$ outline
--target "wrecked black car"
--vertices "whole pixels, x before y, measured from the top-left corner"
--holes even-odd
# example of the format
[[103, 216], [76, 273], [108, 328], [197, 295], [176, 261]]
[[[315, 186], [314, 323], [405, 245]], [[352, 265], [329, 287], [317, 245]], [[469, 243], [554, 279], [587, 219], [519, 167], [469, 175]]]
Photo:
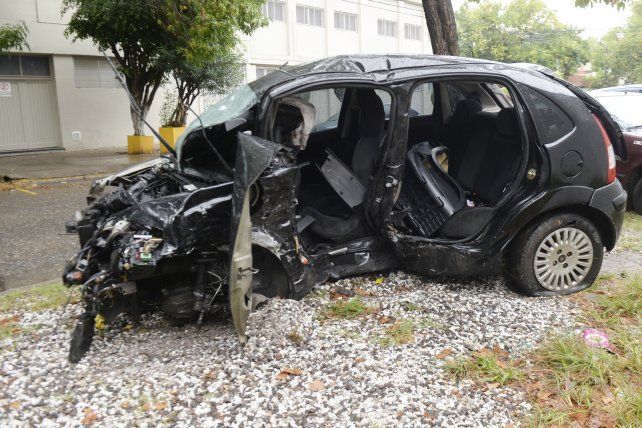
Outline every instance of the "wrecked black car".
[[63, 275], [65, 284], [82, 286], [83, 314], [73, 334], [70, 359], [77, 362], [89, 348], [97, 314], [109, 322], [124, 312], [134, 317], [142, 311], [160, 310], [178, 322], [201, 321], [209, 314], [229, 307], [240, 342], [244, 343], [248, 313], [267, 298], [299, 298], [327, 279], [400, 268], [426, 275], [466, 276], [504, 272], [510, 285], [531, 296], [572, 293], [590, 286], [600, 270], [604, 249], [613, 249], [622, 224], [627, 195], [615, 176], [615, 156], [626, 157], [620, 130], [600, 104], [578, 89], [541, 72], [498, 63], [462, 58], [430, 56], [339, 56], [302, 65], [284, 67], [238, 89], [214, 105], [188, 127], [177, 144], [175, 156], [161, 157], [93, 182], [87, 205], [67, 227], [79, 234], [81, 250], [67, 265]]

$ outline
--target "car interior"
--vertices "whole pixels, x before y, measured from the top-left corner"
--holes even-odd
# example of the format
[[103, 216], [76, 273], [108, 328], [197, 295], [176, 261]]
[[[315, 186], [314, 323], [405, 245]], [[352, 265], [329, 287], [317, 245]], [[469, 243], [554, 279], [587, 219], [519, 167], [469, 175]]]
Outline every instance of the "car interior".
[[[459, 240], [471, 237], [480, 232], [490, 219], [493, 212], [514, 181], [523, 159], [524, 139], [508, 88], [498, 83], [470, 81], [421, 82], [414, 87], [408, 116], [409, 124], [405, 173], [400, 193], [392, 214], [393, 223], [402, 233], [436, 239]], [[300, 169], [297, 187], [297, 212], [300, 218], [296, 228], [306, 246], [326, 246], [374, 235], [368, 231], [364, 213], [364, 202], [389, 130], [393, 128], [395, 97], [384, 88], [343, 86], [302, 92], [279, 99], [274, 113], [271, 139], [291, 149]]]

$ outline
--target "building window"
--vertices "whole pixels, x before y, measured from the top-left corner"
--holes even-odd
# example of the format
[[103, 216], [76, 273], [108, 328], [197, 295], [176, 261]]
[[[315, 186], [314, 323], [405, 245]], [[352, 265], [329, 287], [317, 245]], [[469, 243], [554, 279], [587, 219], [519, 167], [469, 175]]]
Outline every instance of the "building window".
[[277, 0], [268, 0], [263, 4], [262, 8], [262, 12], [264, 16], [268, 18], [272, 21], [278, 21], [285, 22], [285, 2]]
[[74, 57], [74, 78], [76, 88], [120, 88], [121, 86], [115, 74], [108, 63], [104, 58], [92, 58]]
[[272, 72], [277, 69], [277, 67], [265, 66], [256, 66], [256, 77], [257, 79], [262, 77]]
[[377, 25], [378, 29], [378, 34], [383, 36], [392, 37], [396, 37], [396, 23], [388, 20], [378, 19]]
[[334, 14], [334, 25], [336, 29], [351, 31], [358, 31], [357, 26], [357, 15], [355, 14], [343, 12], [335, 11]]
[[323, 27], [323, 9], [309, 6], [297, 5], [296, 7], [297, 23]]
[[415, 25], [406, 23], [405, 26], [404, 30], [406, 39], [415, 40], [421, 40], [421, 26], [419, 25]]
[[7, 76], [45, 77], [51, 76], [49, 57], [45, 56], [19, 55], [0, 55], [0, 75]]

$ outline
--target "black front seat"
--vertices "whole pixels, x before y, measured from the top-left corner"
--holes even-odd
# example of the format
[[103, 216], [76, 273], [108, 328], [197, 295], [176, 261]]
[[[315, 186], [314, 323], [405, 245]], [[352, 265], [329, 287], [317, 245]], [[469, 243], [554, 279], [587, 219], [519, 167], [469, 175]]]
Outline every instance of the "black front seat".
[[[354, 175], [366, 188], [370, 185], [375, 169], [381, 146], [385, 136], [385, 112], [382, 102], [373, 89], [356, 89], [356, 95], [358, 114], [357, 121], [358, 125], [357, 132], [358, 137], [352, 155], [351, 167]], [[317, 208], [307, 207], [301, 211], [301, 216], [310, 216], [316, 220], [308, 226], [311, 231], [322, 237], [335, 242], [344, 242], [361, 236], [365, 233], [365, 229], [354, 211], [347, 212], [346, 215], [336, 215], [335, 207], [325, 210], [321, 207]], [[335, 198], [334, 204], [344, 204], [340, 198]]]

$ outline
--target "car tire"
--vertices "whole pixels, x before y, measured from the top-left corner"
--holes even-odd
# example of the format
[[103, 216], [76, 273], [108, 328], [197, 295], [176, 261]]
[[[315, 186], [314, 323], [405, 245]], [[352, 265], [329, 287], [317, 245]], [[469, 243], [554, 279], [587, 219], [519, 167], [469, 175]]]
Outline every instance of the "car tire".
[[640, 178], [635, 184], [632, 191], [630, 196], [631, 200], [632, 206], [635, 212], [642, 215], [642, 178]]
[[504, 258], [504, 272], [509, 286], [515, 290], [530, 296], [547, 296], [571, 294], [589, 287], [597, 277], [603, 261], [604, 248], [599, 232], [593, 223], [584, 217], [573, 214], [558, 214], [546, 217], [523, 230], [512, 243]]

